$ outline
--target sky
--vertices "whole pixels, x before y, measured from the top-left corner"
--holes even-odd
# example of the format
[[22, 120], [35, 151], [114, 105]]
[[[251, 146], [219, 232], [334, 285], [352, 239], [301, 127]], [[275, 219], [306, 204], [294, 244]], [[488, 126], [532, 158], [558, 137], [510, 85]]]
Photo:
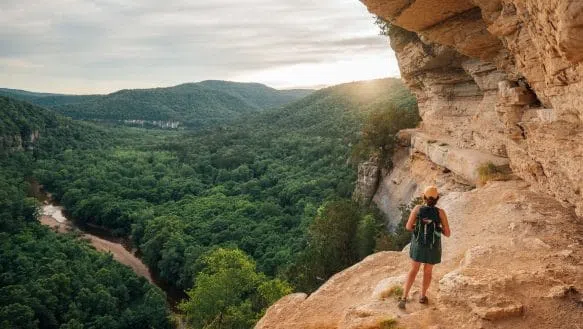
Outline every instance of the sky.
[[359, 0], [122, 0], [0, 0], [0, 87], [49, 92], [84, 94], [113, 92], [120, 89], [161, 87], [212, 79], [263, 83], [273, 87], [283, 89], [320, 86], [399, 75], [397, 63], [385, 37], [380, 35], [372, 16]]

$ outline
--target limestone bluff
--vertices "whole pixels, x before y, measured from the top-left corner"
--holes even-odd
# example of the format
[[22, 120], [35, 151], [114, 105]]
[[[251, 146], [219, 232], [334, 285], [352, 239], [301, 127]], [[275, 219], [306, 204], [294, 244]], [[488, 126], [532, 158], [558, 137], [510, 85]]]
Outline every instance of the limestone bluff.
[[534, 187], [551, 195], [567, 206], [575, 207], [579, 216], [583, 215], [583, 179], [581, 175], [583, 152], [581, 121], [583, 117], [583, 65], [583, 3], [579, 1], [492, 0], [402, 1], [382, 1], [369, 0], [363, 1], [373, 13], [399, 26], [391, 31], [391, 44], [397, 55], [403, 79], [417, 95], [424, 123], [422, 130], [436, 137], [446, 138], [463, 149], [473, 149], [508, 158], [514, 172]]
[[[391, 23], [390, 42], [397, 55], [402, 77], [417, 97], [423, 122], [419, 129], [401, 133], [402, 148], [396, 152], [391, 171], [383, 170], [379, 182], [363, 177], [358, 180], [378, 189], [364, 193], [388, 212], [418, 193], [419, 187], [432, 182], [446, 192], [440, 204], [450, 213], [453, 236], [444, 246], [444, 261], [437, 269], [430, 297], [434, 302], [429, 308], [413, 306], [406, 312], [397, 311], [393, 301], [382, 297], [392, 284], [400, 283], [407, 270], [408, 254], [389, 252], [376, 254], [333, 277], [312, 295], [297, 294], [286, 297], [272, 307], [256, 328], [382, 328], [393, 318], [401, 328], [567, 328], [583, 321], [583, 238], [583, 195], [583, 130], [581, 125], [583, 117], [583, 2], [572, 0], [361, 0], [371, 12]], [[493, 182], [475, 189], [477, 167], [490, 162], [499, 165], [509, 165], [514, 178], [506, 182]], [[377, 176], [379, 171], [369, 167], [361, 172]]]

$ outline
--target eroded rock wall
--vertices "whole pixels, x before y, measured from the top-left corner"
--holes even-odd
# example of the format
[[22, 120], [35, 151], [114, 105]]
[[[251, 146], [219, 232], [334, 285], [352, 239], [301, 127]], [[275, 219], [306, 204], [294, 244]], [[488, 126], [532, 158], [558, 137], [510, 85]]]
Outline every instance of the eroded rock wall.
[[33, 150], [35, 144], [40, 137], [40, 131], [36, 130], [29, 133], [30, 134], [23, 133], [15, 135], [8, 135], [0, 136], [0, 151], [6, 151], [10, 152], [21, 151], [25, 149]]
[[571, 0], [549, 1], [545, 0], [362, 0], [371, 12], [391, 22], [393, 26], [390, 32], [391, 44], [397, 55], [403, 79], [417, 95], [423, 123], [421, 129], [423, 133], [457, 147], [509, 158], [513, 172], [537, 189], [553, 196], [566, 206], [575, 208], [578, 215], [583, 217], [583, 177], [579, 174], [583, 169], [583, 130], [581, 125], [583, 117], [583, 2]]
[[377, 190], [379, 182], [380, 170], [377, 158], [372, 158], [367, 161], [360, 163], [358, 167], [358, 177], [353, 195], [353, 199], [357, 202], [363, 204], [368, 204], [371, 200], [375, 194]]

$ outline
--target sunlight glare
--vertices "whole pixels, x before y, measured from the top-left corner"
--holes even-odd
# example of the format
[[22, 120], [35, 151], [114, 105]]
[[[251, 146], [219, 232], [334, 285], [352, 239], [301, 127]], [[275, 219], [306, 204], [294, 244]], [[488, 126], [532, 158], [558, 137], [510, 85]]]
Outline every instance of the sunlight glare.
[[388, 77], [398, 77], [400, 76], [398, 67], [392, 53], [388, 52], [380, 56], [376, 55], [365, 55], [355, 56], [349, 59], [343, 59], [328, 63], [314, 63], [300, 64], [274, 68], [267, 70], [245, 74], [233, 77], [233, 80], [245, 82], [259, 82], [277, 88], [323, 87], [348, 82], [381, 78]]

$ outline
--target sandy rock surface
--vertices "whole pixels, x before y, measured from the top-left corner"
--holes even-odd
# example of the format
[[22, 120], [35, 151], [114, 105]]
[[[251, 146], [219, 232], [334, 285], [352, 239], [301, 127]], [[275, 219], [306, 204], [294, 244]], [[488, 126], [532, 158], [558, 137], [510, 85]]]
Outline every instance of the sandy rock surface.
[[581, 227], [576, 224], [574, 213], [563, 207], [554, 199], [531, 191], [526, 183], [520, 181], [492, 182], [483, 187], [467, 192], [450, 192], [439, 203], [448, 212], [453, 233], [451, 238], [444, 240], [443, 263], [436, 266], [433, 284], [429, 294], [430, 303], [427, 307], [416, 303], [421, 277], [416, 281], [411, 302], [405, 311], [398, 310], [394, 296], [388, 296], [388, 290], [402, 282], [410, 264], [407, 253], [385, 252], [374, 254], [352, 267], [336, 275], [311, 296], [293, 295], [286, 297], [271, 307], [256, 328], [382, 328], [385, 321], [394, 319], [401, 328], [545, 328], [577, 328], [572, 325], [583, 320], [583, 306], [581, 301], [583, 288], [583, 253]]

